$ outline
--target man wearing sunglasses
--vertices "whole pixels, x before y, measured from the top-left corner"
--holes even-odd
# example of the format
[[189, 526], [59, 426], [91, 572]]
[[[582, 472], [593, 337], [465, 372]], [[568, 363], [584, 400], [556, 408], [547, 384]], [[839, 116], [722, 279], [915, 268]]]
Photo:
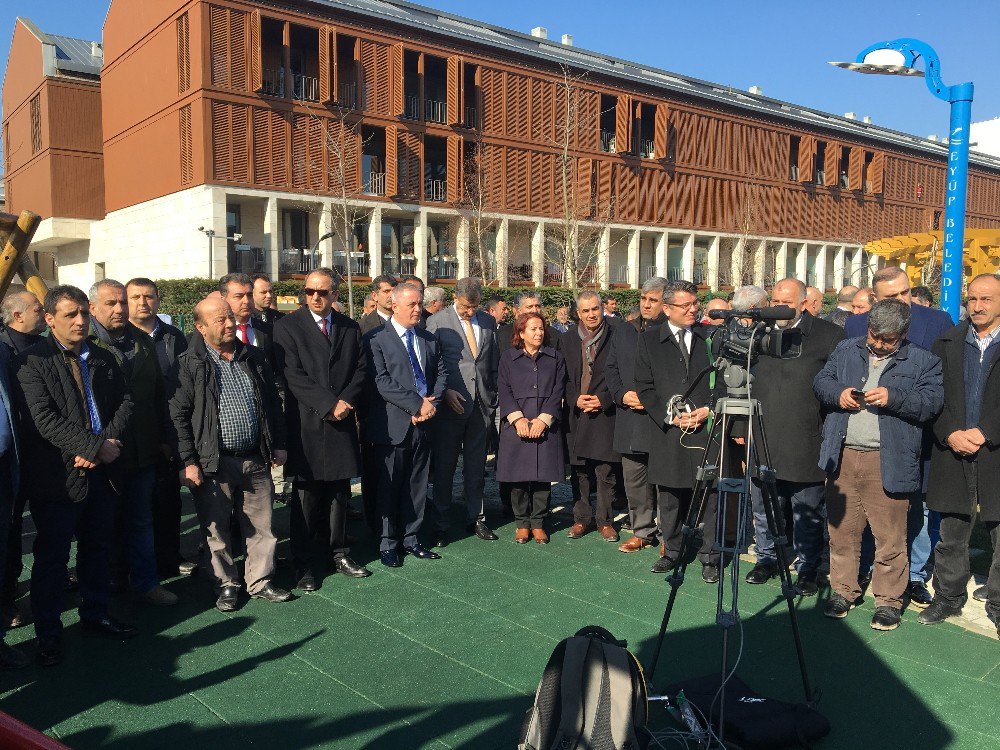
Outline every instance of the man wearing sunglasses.
[[290, 459], [285, 476], [292, 479], [296, 490], [290, 502], [290, 542], [298, 589], [310, 592], [320, 587], [316, 576], [329, 549], [336, 571], [353, 578], [367, 577], [371, 572], [351, 560], [346, 542], [346, 522], [351, 478], [361, 473], [361, 457], [354, 409], [361, 401], [366, 376], [359, 324], [333, 309], [340, 280], [334, 270], [321, 268], [309, 273], [304, 290], [306, 305], [275, 323], [275, 354], [286, 384], [286, 408]]

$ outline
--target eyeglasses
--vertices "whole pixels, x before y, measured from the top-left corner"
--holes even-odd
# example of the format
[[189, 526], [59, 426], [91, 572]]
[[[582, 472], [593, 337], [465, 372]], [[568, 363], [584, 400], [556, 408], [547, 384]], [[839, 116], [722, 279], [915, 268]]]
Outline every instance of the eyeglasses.
[[304, 288], [303, 292], [306, 297], [316, 295], [322, 298], [325, 298], [331, 294], [332, 290], [324, 289], [320, 289]]
[[696, 309], [700, 307], [700, 301], [694, 301], [689, 303], [684, 304], [674, 303], [666, 303], [670, 306], [680, 309]]

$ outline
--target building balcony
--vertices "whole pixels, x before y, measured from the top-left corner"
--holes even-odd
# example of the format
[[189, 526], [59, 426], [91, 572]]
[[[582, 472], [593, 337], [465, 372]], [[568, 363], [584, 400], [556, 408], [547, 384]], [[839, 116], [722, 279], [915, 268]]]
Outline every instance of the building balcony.
[[384, 253], [382, 260], [382, 273], [396, 275], [411, 275], [415, 274], [416, 268], [416, 259], [414, 255], [410, 254], [397, 255], [393, 253]]
[[378, 173], [372, 172], [363, 187], [363, 193], [366, 195], [381, 196], [385, 196], [385, 173]]
[[465, 126], [476, 130], [479, 126], [479, 116], [478, 109], [474, 106], [466, 106], [464, 109], [464, 118], [463, 122]]
[[279, 262], [279, 273], [284, 275], [307, 274], [313, 269], [313, 258], [311, 250], [307, 249], [285, 248], [280, 251]]
[[348, 254], [343, 251], [335, 251], [332, 255], [332, 261], [334, 269], [343, 277], [348, 277], [348, 262], [350, 266], [350, 274], [352, 277], [361, 276], [369, 276], [369, 260], [368, 253], [361, 251], [353, 251]]
[[613, 132], [601, 130], [600, 135], [600, 145], [601, 151], [608, 153], [617, 153], [616, 142], [616, 134]]
[[260, 92], [264, 95], [278, 97], [284, 97], [284, 81], [285, 77], [283, 68], [269, 68], [262, 71], [262, 84]]
[[415, 120], [420, 119], [419, 104], [419, 97], [415, 95], [407, 95], [404, 99], [404, 118]]
[[232, 255], [229, 272], [248, 273], [259, 273], [265, 271], [265, 254], [263, 248], [256, 248], [243, 245], [237, 245]]
[[640, 139], [638, 143], [638, 150], [641, 158], [652, 159], [655, 155], [655, 148], [653, 140]]
[[433, 122], [441, 124], [446, 124], [447, 120], [447, 107], [446, 102], [439, 101], [429, 98], [425, 100], [424, 116], [427, 121]]
[[667, 269], [667, 273], [666, 278], [670, 281], [678, 281], [685, 280], [684, 275], [684, 269], [680, 267], [672, 267]]
[[456, 259], [451, 255], [447, 253], [442, 254], [431, 258], [429, 264], [429, 275], [433, 280], [450, 279], [455, 279], [457, 275], [458, 264]]
[[[469, 265], [469, 276], [474, 277], [483, 278], [491, 280], [496, 278], [495, 261], [493, 258], [487, 258], [485, 262], [485, 269], [474, 251], [473, 250]], [[453, 277], [438, 277], [441, 278], [455, 278]], [[457, 273], [457, 264], [454, 272]]]
[[515, 285], [533, 282], [533, 266], [529, 263], [523, 264], [507, 264], [507, 276], [508, 284]]
[[357, 109], [357, 83], [341, 83], [338, 88], [337, 99], [337, 104], [344, 108], [353, 109]]
[[446, 180], [440, 180], [430, 179], [425, 181], [425, 201], [445, 202], [447, 195], [447, 185]]
[[319, 100], [319, 82], [317, 78], [298, 74], [293, 74], [292, 79], [292, 98], [296, 100], [318, 102]]
[[640, 285], [652, 278], [657, 276], [658, 274], [656, 265], [648, 265], [641, 268], [640, 272], [639, 283]]
[[559, 265], [552, 263], [546, 263], [543, 274], [543, 285], [548, 286], [560, 286], [563, 282], [563, 270]]

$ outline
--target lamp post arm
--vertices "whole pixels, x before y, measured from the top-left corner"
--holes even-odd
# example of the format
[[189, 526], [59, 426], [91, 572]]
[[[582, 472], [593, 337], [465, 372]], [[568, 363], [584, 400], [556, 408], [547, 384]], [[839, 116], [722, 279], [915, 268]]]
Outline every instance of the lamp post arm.
[[860, 52], [857, 57], [857, 63], [863, 63], [866, 57], [873, 52], [888, 49], [897, 51], [904, 55], [908, 67], [914, 67], [917, 60], [923, 57], [925, 68], [924, 72], [926, 85], [931, 93], [937, 98], [950, 103], [960, 100], [973, 101], [973, 83], [964, 83], [949, 87], [942, 81], [940, 60], [935, 50], [928, 43], [912, 38], [899, 38], [894, 40], [875, 43]]

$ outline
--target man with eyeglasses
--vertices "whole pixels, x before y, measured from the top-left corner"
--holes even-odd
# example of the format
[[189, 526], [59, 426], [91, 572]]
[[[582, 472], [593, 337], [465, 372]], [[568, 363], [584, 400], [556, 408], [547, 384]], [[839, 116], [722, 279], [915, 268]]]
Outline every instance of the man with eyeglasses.
[[359, 324], [332, 309], [340, 280], [334, 270], [321, 268], [309, 273], [304, 290], [306, 306], [280, 319], [275, 326], [275, 354], [286, 384], [286, 417], [288, 426], [289, 456], [285, 477], [293, 479], [295, 491], [290, 502], [290, 542], [298, 589], [311, 592], [319, 587], [318, 576], [325, 554], [332, 554], [335, 571], [354, 578], [367, 577], [371, 572], [351, 560], [346, 540], [346, 522], [351, 479], [361, 472], [361, 458], [354, 410], [363, 397], [366, 376]]

